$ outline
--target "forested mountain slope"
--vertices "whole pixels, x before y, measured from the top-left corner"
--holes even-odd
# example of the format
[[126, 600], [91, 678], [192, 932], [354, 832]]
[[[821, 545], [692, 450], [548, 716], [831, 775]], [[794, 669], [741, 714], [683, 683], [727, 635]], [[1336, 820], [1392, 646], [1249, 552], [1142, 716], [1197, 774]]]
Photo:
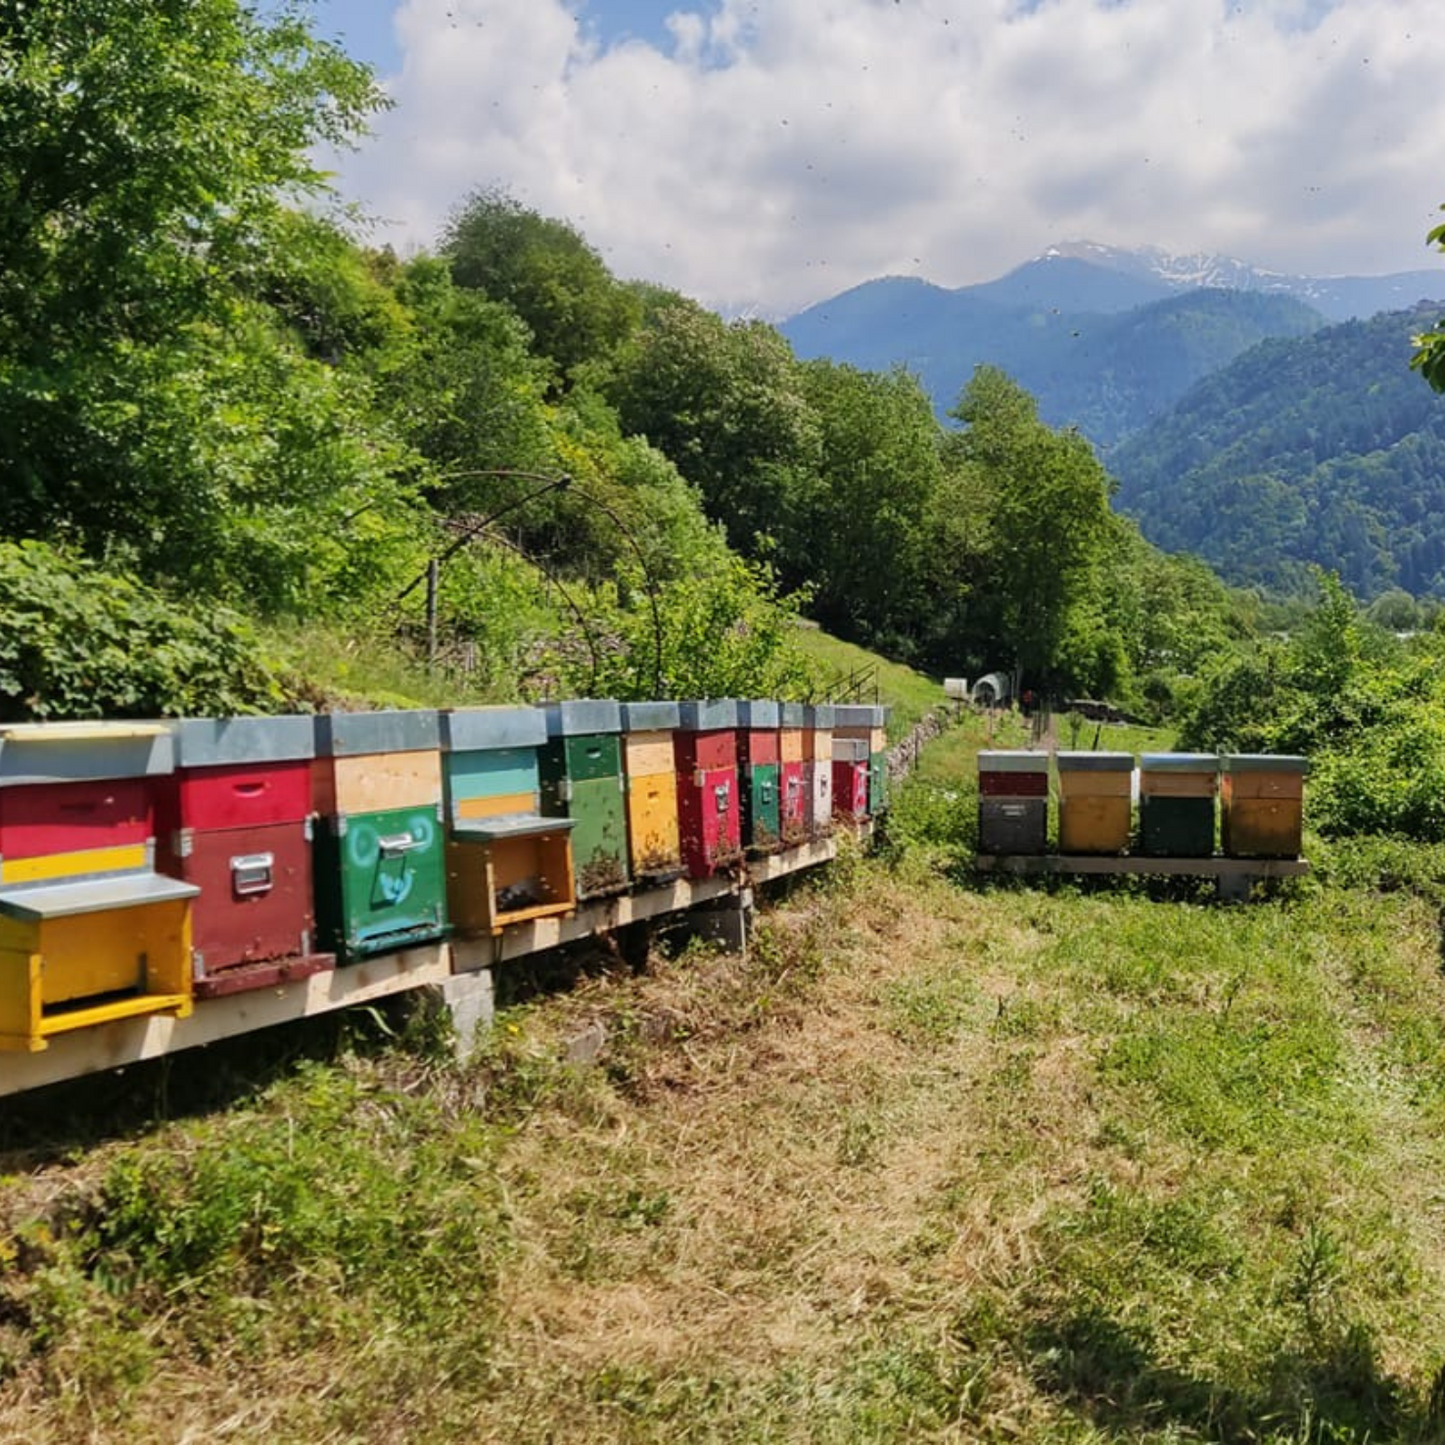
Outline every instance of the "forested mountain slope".
[[1100, 446], [1113, 443], [1164, 411], [1195, 382], [1266, 337], [1303, 335], [1325, 323], [1320, 315], [1294, 298], [1223, 290], [1197, 290], [1171, 296], [1160, 283], [1104, 272], [1080, 262], [1059, 261], [1043, 278], [1057, 284], [1061, 268], [1070, 271], [1060, 290], [1021, 270], [990, 285], [951, 291], [903, 277], [871, 282], [791, 318], [781, 328], [801, 357], [825, 357], [868, 369], [903, 364], [917, 373], [940, 414], [950, 410], [977, 365], [998, 365], [1038, 398], [1041, 416], [1052, 425], [1076, 425]]
[[1434, 324], [1439, 307], [1428, 305], [1335, 326], [1304, 338], [1264, 342], [1197, 386], [1172, 412], [1112, 452], [1108, 462], [1120, 485], [1118, 504], [1137, 517], [1147, 537], [1166, 549], [1195, 551], [1236, 581], [1287, 587], [1298, 585], [1311, 562], [1336, 570], [1355, 592], [1368, 598], [1396, 584], [1414, 593], [1445, 592], [1445, 402], [1408, 369], [1412, 336]]

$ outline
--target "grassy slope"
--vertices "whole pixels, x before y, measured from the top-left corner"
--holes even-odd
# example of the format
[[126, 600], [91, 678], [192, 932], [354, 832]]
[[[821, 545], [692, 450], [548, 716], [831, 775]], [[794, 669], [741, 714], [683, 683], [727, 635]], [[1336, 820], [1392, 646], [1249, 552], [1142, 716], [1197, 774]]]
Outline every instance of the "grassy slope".
[[800, 626], [795, 635], [797, 648], [817, 667], [822, 696], [836, 697], [841, 695], [841, 685], [847, 678], [868, 675], [875, 679], [860, 700], [871, 702], [875, 699], [892, 707], [888, 728], [890, 741], [900, 738], [923, 716], [946, 701], [941, 683], [902, 664], [890, 662], [863, 648], [833, 637], [815, 628]]
[[[397, 1050], [304, 1067], [232, 1108], [49, 1162], [11, 1153], [0, 1218], [0, 1439], [532, 1440], [1419, 1440], [1439, 1438], [1431, 1397], [1445, 1337], [1445, 1250], [1441, 1244], [1445, 1035], [1437, 908], [1412, 894], [1309, 884], [1248, 908], [1219, 908], [1184, 890], [974, 888], [927, 839], [933, 806], [908, 798], [897, 825], [924, 840], [877, 860], [850, 857], [765, 919], [747, 962], [695, 952], [504, 1012], [487, 1054], [462, 1070]], [[594, 1067], [566, 1064], [563, 1041], [600, 1023], [609, 1041]], [[942, 755], [965, 756], [982, 738], [969, 729], [938, 745]]]
[[[267, 636], [268, 646], [294, 675], [312, 680], [309, 688], [320, 698], [364, 701], [372, 705], [410, 707], [465, 705], [515, 700], [515, 686], [489, 686], [483, 678], [471, 682], [444, 671], [434, 674], [398, 649], [368, 644], [320, 628], [275, 630]], [[919, 718], [945, 701], [941, 684], [904, 665], [891, 662], [812, 627], [799, 627], [793, 635], [795, 646], [815, 670], [818, 697], [836, 697], [844, 679], [867, 672], [876, 677], [863, 700], [885, 702], [894, 709], [889, 724], [890, 737], [902, 736]]]

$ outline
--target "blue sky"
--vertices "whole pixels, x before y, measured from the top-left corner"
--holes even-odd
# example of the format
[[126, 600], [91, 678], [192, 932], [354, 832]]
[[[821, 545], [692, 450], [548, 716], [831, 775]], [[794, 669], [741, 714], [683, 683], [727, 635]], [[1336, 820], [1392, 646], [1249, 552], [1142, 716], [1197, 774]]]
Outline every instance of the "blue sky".
[[[396, 0], [316, 0], [317, 31], [329, 38], [343, 38], [348, 53], [375, 66], [379, 71], [393, 71], [401, 65], [402, 53], [394, 35], [392, 19], [397, 6]], [[669, 42], [664, 20], [670, 13], [685, 8], [704, 10], [711, 7], [686, 0], [576, 0], [574, 8], [605, 46], [633, 38], [661, 46]]]
[[405, 251], [434, 245], [449, 213], [474, 189], [499, 186], [541, 212], [573, 222], [620, 276], [668, 284], [722, 310], [780, 317], [875, 276], [904, 273], [953, 287], [987, 279], [1069, 239], [1231, 255], [1269, 269], [1308, 274], [1369, 274], [1441, 265], [1423, 242], [1445, 194], [1445, 31], [1437, 0], [673, 0], [316, 0], [316, 26], [377, 67], [393, 103], [363, 147], [334, 161], [340, 193], [371, 218], [370, 237]]

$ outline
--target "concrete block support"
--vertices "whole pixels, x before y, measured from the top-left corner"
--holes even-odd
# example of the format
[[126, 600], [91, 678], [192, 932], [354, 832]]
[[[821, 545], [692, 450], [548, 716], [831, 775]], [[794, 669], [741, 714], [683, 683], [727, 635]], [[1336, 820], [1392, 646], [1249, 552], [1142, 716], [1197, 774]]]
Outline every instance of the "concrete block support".
[[733, 894], [729, 894], [693, 911], [688, 920], [696, 936], [718, 944], [729, 951], [739, 953], [746, 957], [748, 936], [751, 928], [753, 908], [753, 895], [750, 887]]
[[455, 1052], [459, 1062], [465, 1062], [489, 1032], [494, 1018], [494, 992], [492, 972], [488, 969], [480, 969], [469, 973], [453, 975], [439, 985], [437, 992], [451, 1016], [456, 1036]]

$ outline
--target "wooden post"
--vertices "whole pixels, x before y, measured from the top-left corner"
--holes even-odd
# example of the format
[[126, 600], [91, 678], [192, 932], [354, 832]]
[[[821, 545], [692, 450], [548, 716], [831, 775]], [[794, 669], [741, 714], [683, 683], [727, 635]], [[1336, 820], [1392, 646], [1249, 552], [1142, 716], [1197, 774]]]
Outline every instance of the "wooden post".
[[428, 639], [427, 644], [427, 662], [429, 667], [435, 667], [438, 648], [438, 607], [439, 573], [440, 564], [438, 558], [434, 558], [428, 563], [426, 607]]

